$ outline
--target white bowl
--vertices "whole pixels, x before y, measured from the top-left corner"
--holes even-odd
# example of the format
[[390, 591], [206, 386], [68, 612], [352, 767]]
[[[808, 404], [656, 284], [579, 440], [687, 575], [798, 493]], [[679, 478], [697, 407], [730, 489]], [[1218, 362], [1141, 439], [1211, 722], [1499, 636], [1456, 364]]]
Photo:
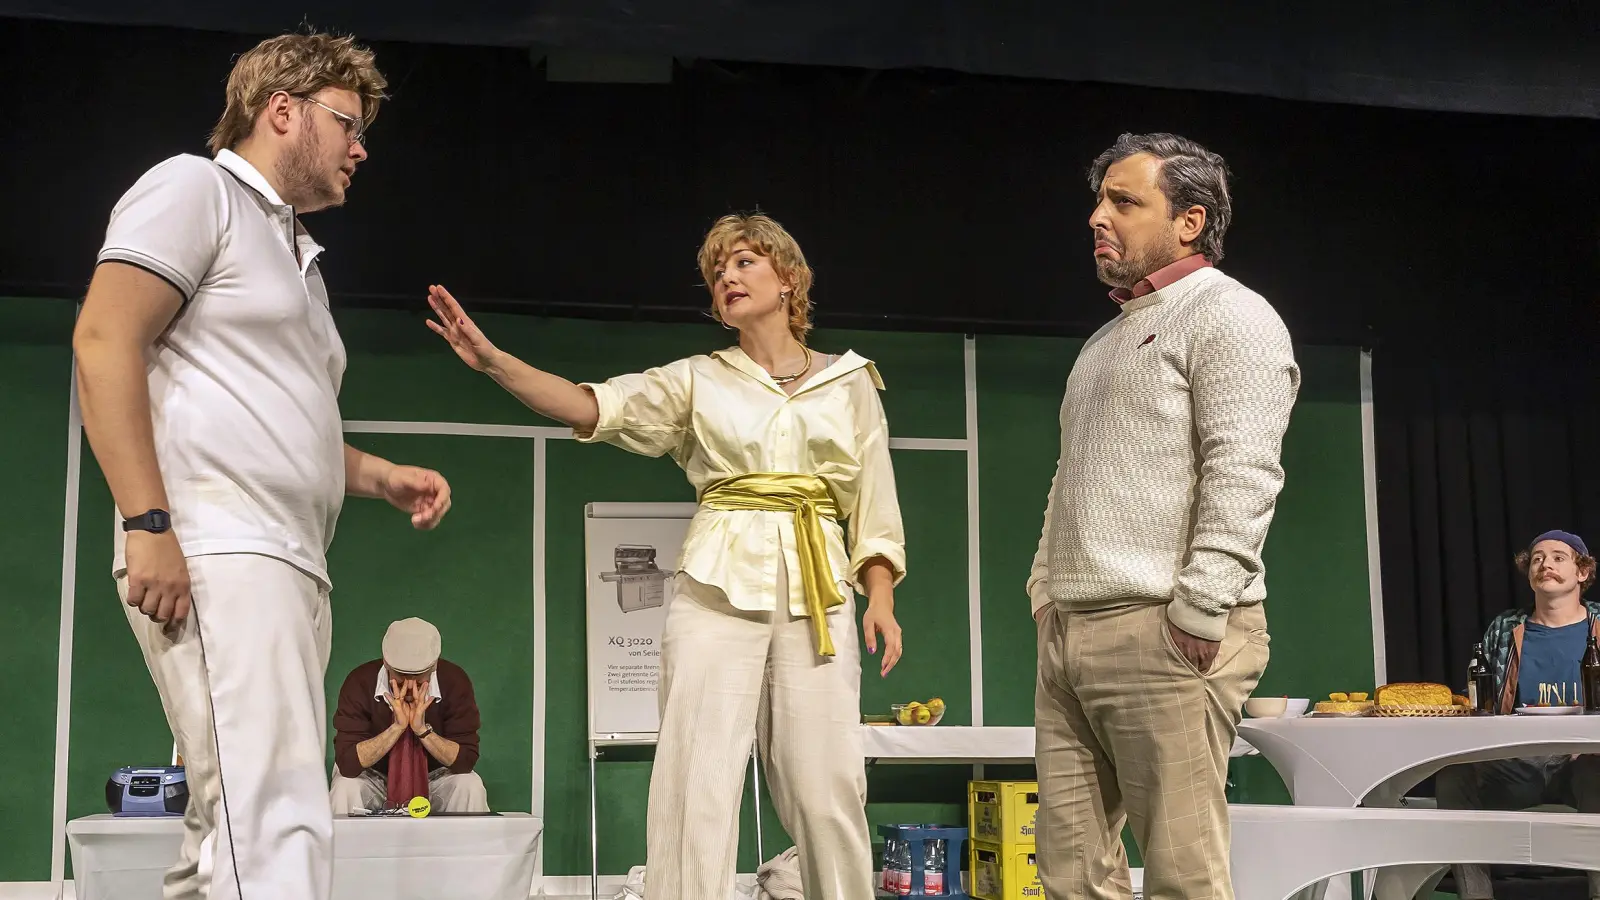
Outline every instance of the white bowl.
[[1292, 698], [1287, 701], [1286, 711], [1282, 715], [1286, 718], [1299, 717], [1305, 714], [1310, 705], [1309, 699], [1299, 698]]
[[1278, 697], [1253, 697], [1246, 700], [1244, 704], [1244, 711], [1253, 718], [1272, 718], [1282, 716], [1285, 712], [1289, 702], [1286, 698]]

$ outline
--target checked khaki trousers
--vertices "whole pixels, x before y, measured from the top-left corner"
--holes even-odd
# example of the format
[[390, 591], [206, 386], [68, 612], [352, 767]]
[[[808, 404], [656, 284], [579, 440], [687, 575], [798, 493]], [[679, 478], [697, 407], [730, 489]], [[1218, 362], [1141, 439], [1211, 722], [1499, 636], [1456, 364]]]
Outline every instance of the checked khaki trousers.
[[1259, 605], [1235, 609], [1229, 615], [1227, 631], [1209, 673], [1202, 674], [1179, 653], [1168, 632], [1165, 603], [1080, 611], [1051, 607], [1042, 612], [1038, 630], [1038, 674], [1036, 684], [1036, 756], [1040, 793], [1036, 838], [1038, 870], [1047, 900], [1132, 900], [1128, 861], [1120, 836], [1129, 822], [1144, 861], [1143, 895], [1148, 900], [1233, 900], [1229, 863], [1230, 833], [1225, 792], [1227, 765], [1243, 703], [1259, 682], [1269, 656], [1265, 614]]

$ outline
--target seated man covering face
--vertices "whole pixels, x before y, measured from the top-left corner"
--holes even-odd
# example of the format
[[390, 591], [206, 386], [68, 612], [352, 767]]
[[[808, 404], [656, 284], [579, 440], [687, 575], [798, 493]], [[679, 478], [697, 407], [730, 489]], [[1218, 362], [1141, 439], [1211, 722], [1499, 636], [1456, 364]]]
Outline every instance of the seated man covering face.
[[406, 806], [416, 796], [426, 797], [436, 812], [489, 812], [483, 781], [473, 770], [479, 755], [480, 716], [470, 680], [462, 668], [440, 657], [441, 641], [439, 630], [420, 618], [392, 622], [382, 642], [382, 658], [363, 663], [349, 674], [341, 687], [334, 716], [336, 769], [329, 798], [335, 816]]

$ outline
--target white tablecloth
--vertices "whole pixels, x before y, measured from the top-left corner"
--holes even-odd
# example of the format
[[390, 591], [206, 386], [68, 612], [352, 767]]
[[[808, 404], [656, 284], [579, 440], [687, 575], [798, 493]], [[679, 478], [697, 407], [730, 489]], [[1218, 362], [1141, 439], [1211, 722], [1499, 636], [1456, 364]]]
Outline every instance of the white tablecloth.
[[1004, 727], [863, 725], [862, 730], [865, 758], [884, 763], [1032, 763], [1034, 759], [1034, 727]]
[[[407, 818], [335, 818], [335, 857], [332, 896], [338, 900], [527, 900], [530, 894], [542, 821], [527, 814], [508, 813], [494, 816]], [[163, 873], [178, 857], [183, 822], [177, 818], [121, 818], [97, 814], [68, 822], [67, 833], [72, 856], [74, 884], [77, 900], [159, 900]]]
[[1528, 864], [1580, 869], [1600, 858], [1600, 824], [1595, 816], [1568, 814], [1531, 815], [1517, 812], [1454, 811], [1448, 812], [1378, 809], [1341, 809], [1247, 805], [1230, 807], [1234, 841], [1231, 850], [1235, 893], [1242, 900], [1277, 900], [1330, 877], [1343, 886], [1350, 882], [1337, 876], [1350, 871], [1384, 868], [1396, 890], [1384, 892], [1407, 897], [1434, 872], [1455, 861], [1501, 864]]
[[[863, 725], [864, 756], [870, 761], [882, 763], [994, 763], [1033, 764], [1035, 756], [1035, 729], [1031, 726], [1016, 727], [1000, 726], [925, 726]], [[1236, 757], [1251, 753], [1251, 747], [1242, 740], [1235, 742], [1231, 755]]]
[[1600, 753], [1600, 716], [1565, 716], [1510, 716], [1443, 718], [1325, 718], [1247, 719], [1240, 725], [1240, 736], [1270, 761], [1288, 787], [1296, 805], [1347, 807], [1364, 805], [1396, 807], [1409, 789], [1450, 763], [1569, 753]]

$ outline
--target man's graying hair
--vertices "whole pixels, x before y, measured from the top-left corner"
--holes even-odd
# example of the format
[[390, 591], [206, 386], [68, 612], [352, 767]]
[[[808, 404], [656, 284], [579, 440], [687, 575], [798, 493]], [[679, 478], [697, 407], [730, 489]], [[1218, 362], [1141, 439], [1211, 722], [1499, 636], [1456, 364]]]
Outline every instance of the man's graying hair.
[[1232, 218], [1228, 168], [1223, 158], [1190, 139], [1167, 133], [1157, 133], [1137, 135], [1124, 133], [1111, 147], [1096, 158], [1089, 171], [1090, 188], [1098, 194], [1109, 166], [1140, 153], [1148, 154], [1162, 161], [1159, 184], [1173, 214], [1199, 205], [1206, 210], [1206, 221], [1195, 243], [1196, 249], [1214, 264], [1223, 258], [1223, 240]]

